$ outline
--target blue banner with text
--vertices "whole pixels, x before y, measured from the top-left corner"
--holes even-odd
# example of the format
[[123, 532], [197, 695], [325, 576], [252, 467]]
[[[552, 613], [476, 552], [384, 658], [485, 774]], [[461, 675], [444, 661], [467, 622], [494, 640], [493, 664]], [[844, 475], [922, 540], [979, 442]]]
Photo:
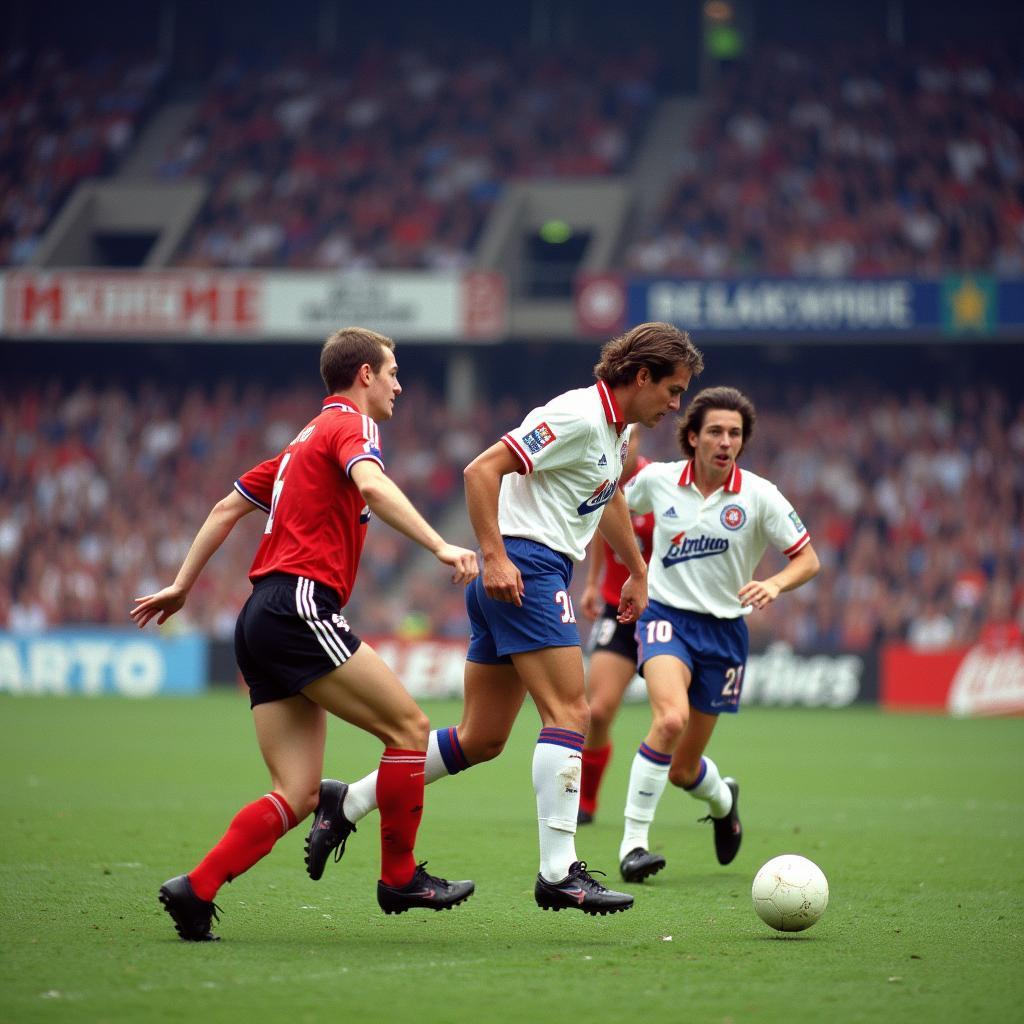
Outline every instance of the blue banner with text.
[[140, 697], [169, 694], [196, 694], [206, 689], [208, 674], [208, 640], [203, 635], [191, 634], [171, 637], [147, 636], [132, 630], [89, 628], [67, 628], [32, 634], [0, 633], [0, 693], [27, 695], [117, 695]]

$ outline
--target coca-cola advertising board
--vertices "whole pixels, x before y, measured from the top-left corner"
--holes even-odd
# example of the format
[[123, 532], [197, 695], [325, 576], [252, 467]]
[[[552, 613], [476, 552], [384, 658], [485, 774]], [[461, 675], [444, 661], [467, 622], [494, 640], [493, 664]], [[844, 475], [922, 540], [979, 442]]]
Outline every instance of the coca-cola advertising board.
[[1024, 714], [1024, 646], [979, 643], [971, 647], [950, 649], [934, 652], [919, 651], [907, 646], [891, 645], [883, 651], [881, 663], [881, 700], [884, 707], [900, 710], [936, 710], [959, 716]]

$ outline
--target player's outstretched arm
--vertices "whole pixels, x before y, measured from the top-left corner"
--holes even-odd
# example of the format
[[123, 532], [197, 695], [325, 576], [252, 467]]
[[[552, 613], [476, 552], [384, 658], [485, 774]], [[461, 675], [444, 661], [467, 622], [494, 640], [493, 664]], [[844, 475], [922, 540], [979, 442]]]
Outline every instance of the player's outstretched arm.
[[182, 608], [189, 592], [210, 558], [221, 545], [239, 520], [257, 507], [236, 491], [233, 491], [215, 505], [194, 539], [173, 584], [154, 594], [134, 599], [136, 603], [129, 615], [141, 629], [155, 616], [159, 616], [156, 623], [162, 624], [172, 615]]
[[521, 606], [525, 589], [520, 571], [507, 556], [498, 521], [499, 496], [502, 478], [509, 473], [520, 471], [521, 464], [502, 442], [497, 442], [472, 461], [464, 470], [464, 478], [468, 513], [483, 556], [483, 586], [489, 597]]
[[447, 543], [419, 513], [405, 494], [383, 471], [376, 462], [368, 459], [356, 463], [351, 469], [351, 477], [372, 512], [391, 527], [430, 551], [443, 563], [453, 568], [452, 582], [468, 584], [480, 573], [475, 552]]
[[622, 563], [628, 568], [630, 575], [622, 589], [618, 610], [618, 622], [623, 623], [635, 623], [647, 606], [647, 567], [637, 544], [626, 500], [622, 492], [618, 489], [605, 508], [599, 523], [599, 530]]
[[795, 589], [813, 578], [820, 570], [820, 562], [810, 542], [790, 559], [786, 567], [778, 573], [764, 581], [753, 580], [744, 585], [737, 593], [743, 607], [751, 606], [755, 609], [762, 609], [774, 601], [780, 593]]

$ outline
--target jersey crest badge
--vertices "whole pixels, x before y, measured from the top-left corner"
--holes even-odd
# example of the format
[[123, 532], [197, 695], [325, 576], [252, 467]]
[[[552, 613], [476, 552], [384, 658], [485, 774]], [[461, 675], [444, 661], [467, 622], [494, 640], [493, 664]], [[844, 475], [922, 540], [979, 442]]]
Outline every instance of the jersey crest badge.
[[541, 423], [532, 431], [521, 438], [528, 451], [532, 454], [536, 454], [546, 446], [555, 440], [556, 436], [546, 423]]
[[741, 506], [734, 504], [730, 504], [723, 509], [720, 518], [722, 525], [726, 528], [732, 531], [738, 530], [746, 523], [747, 515], [745, 511]]

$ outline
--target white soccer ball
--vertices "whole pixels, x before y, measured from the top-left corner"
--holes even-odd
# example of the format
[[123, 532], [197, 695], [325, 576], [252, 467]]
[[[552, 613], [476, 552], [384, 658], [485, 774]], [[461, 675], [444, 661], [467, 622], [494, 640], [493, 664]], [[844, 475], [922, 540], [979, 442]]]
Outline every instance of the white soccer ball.
[[807, 929], [817, 922], [827, 907], [829, 894], [828, 883], [825, 876], [818, 866], [806, 858], [795, 854], [787, 854], [773, 858], [763, 865], [755, 876], [752, 887], [752, 897], [755, 910], [763, 921], [776, 930], [793, 932]]

